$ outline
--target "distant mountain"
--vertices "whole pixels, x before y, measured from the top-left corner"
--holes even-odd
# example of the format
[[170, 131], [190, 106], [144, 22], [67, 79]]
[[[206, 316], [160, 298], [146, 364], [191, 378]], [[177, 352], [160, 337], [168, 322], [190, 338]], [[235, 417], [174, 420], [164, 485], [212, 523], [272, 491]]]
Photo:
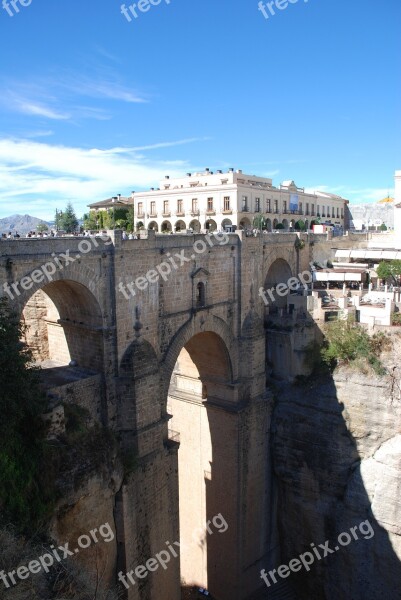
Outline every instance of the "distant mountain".
[[17, 232], [20, 234], [25, 234], [31, 231], [35, 231], [39, 223], [45, 223], [49, 226], [49, 223], [38, 218], [27, 215], [22, 215], [16, 214], [11, 216], [0, 219], [0, 234], [4, 233], [8, 234], [10, 232], [14, 233]]

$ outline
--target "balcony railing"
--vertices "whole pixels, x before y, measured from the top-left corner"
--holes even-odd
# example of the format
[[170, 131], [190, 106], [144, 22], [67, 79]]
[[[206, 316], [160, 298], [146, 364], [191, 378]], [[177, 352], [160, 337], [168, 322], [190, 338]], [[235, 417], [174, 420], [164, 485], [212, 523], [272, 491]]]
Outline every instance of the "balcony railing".
[[190, 213], [192, 217], [199, 217], [200, 215], [200, 211], [198, 210], [192, 210]]
[[231, 215], [233, 213], [232, 209], [225, 209], [221, 212], [224, 214]]
[[145, 218], [145, 213], [143, 212], [138, 212], [137, 214], [137, 218]]
[[157, 218], [157, 216], [158, 216], [156, 212], [152, 212], [149, 214], [149, 218]]
[[216, 215], [216, 210], [214, 209], [207, 209], [206, 212], [207, 215]]
[[181, 210], [180, 211], [176, 211], [175, 215], [181, 217], [185, 216], [185, 211]]
[[171, 217], [171, 212], [163, 212], [162, 215], [162, 217]]

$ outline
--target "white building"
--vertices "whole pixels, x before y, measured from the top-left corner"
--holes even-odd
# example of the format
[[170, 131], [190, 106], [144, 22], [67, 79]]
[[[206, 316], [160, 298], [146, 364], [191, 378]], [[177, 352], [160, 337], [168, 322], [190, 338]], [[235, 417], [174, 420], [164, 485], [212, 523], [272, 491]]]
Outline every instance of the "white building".
[[266, 229], [270, 231], [277, 228], [287, 230], [291, 228], [310, 228], [312, 221], [318, 219], [323, 223], [330, 223], [346, 229], [346, 206], [349, 201], [335, 195], [323, 192], [306, 193], [304, 188], [297, 187], [293, 181], [285, 181], [278, 187], [273, 186], [272, 179], [245, 174], [240, 170], [229, 169], [228, 173], [219, 170], [214, 173], [208, 169], [200, 173], [188, 173], [186, 177], [173, 179], [166, 175], [159, 188], [132, 194], [135, 207], [135, 222], [137, 228], [153, 229], [159, 232], [168, 231], [183, 231], [190, 228], [195, 231], [208, 230], [223, 230], [233, 226], [243, 229], [255, 228], [254, 217], [263, 216]]
[[394, 214], [394, 245], [396, 249], [401, 249], [401, 170], [395, 172], [395, 191]]

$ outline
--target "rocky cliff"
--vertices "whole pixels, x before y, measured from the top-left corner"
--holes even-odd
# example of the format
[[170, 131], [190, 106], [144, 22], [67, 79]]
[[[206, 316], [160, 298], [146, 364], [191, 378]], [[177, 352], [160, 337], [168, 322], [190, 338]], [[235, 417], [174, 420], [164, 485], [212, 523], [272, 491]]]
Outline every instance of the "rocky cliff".
[[[309, 571], [303, 568], [290, 576], [297, 598], [312, 600], [375, 600], [380, 597], [392, 600], [401, 598], [401, 406], [400, 388], [401, 370], [399, 363], [401, 336], [392, 335], [392, 347], [381, 358], [389, 374], [379, 378], [367, 369], [365, 373], [346, 367], [338, 368], [331, 376], [299, 386], [286, 387], [279, 392], [272, 423], [274, 468], [278, 498], [278, 522], [281, 550], [281, 563], [287, 563], [305, 552], [313, 552], [313, 543], [321, 559], [315, 554]], [[329, 540], [330, 552], [321, 547]]]

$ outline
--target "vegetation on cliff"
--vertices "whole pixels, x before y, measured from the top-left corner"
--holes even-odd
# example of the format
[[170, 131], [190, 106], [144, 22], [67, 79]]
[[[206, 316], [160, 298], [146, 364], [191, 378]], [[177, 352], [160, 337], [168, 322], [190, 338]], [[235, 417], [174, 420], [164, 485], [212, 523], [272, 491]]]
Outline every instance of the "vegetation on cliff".
[[40, 388], [39, 372], [32, 364], [31, 352], [20, 341], [23, 331], [23, 327], [11, 312], [5, 298], [0, 298], [0, 409], [1, 413], [0, 426], [0, 522], [12, 522], [22, 529], [33, 527], [48, 511], [48, 501], [46, 491], [42, 489], [39, 483], [40, 467], [44, 453], [45, 426], [41, 417], [46, 404], [46, 399]]
[[382, 332], [377, 333], [372, 336], [360, 325], [352, 319], [340, 320], [329, 323], [324, 330], [325, 340], [321, 349], [321, 357], [324, 363], [332, 369], [341, 364], [346, 364], [354, 366], [360, 370], [366, 372], [367, 368], [371, 367], [376, 374], [380, 376], [385, 375], [386, 371], [380, 359], [381, 353], [392, 344], [388, 337]]

